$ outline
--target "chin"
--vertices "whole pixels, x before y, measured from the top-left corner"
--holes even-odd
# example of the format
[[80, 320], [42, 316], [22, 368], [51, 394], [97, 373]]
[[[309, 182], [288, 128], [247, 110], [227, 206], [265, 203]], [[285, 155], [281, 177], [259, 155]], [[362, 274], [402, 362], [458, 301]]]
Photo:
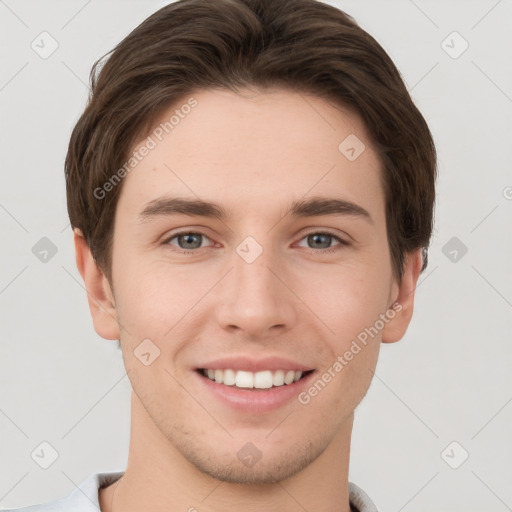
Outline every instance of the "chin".
[[[212, 448], [207, 449], [194, 450], [189, 446], [187, 450], [180, 450], [187, 460], [201, 472], [208, 475], [217, 480], [228, 483], [258, 485], [271, 484], [288, 479], [301, 471], [315, 460], [323, 451], [325, 447], [315, 447], [311, 442], [307, 442], [306, 446], [301, 448], [295, 442], [295, 446], [285, 450], [280, 449], [280, 453], [269, 453], [271, 447], [267, 445], [267, 449], [258, 449], [252, 442], [248, 442], [234, 453], [227, 452], [215, 453]], [[205, 458], [204, 453], [210, 450], [210, 456]]]

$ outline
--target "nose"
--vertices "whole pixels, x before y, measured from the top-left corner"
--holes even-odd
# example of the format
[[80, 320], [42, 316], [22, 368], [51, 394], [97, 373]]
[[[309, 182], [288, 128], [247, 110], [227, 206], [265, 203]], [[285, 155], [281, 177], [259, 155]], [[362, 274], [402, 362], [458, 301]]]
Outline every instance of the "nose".
[[265, 250], [253, 261], [248, 260], [236, 253], [230, 261], [232, 268], [228, 275], [221, 281], [217, 296], [219, 303], [217, 307], [217, 320], [222, 328], [226, 330], [243, 332], [245, 338], [260, 339], [291, 329], [296, 322], [298, 317], [296, 308], [298, 301], [293, 292], [291, 278], [283, 267], [282, 263], [272, 250]]

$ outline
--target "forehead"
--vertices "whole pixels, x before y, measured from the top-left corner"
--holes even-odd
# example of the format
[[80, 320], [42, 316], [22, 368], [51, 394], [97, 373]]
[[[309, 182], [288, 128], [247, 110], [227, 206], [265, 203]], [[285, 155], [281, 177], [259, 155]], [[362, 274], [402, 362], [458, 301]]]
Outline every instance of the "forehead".
[[[137, 215], [152, 200], [165, 195], [213, 200], [223, 203], [229, 211], [246, 210], [248, 206], [268, 210], [313, 195], [336, 196], [383, 213], [383, 193], [380, 183], [380, 162], [372, 147], [363, 122], [354, 112], [311, 95], [278, 89], [261, 92], [245, 90], [238, 94], [228, 90], [214, 89], [198, 91], [176, 103], [161, 116], [148, 138], [139, 143], [133, 150], [146, 154], [126, 176], [118, 206], [123, 213]], [[144, 146], [151, 147], [149, 151], [141, 151]]]

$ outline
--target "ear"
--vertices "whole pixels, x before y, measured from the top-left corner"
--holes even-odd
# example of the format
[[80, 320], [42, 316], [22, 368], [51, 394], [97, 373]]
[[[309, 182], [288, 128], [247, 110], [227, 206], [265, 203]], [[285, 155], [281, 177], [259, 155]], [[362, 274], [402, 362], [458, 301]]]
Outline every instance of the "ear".
[[422, 250], [419, 249], [407, 254], [404, 266], [404, 270], [402, 278], [400, 282], [395, 281], [394, 286], [394, 294], [391, 300], [394, 300], [394, 306], [395, 316], [387, 322], [382, 330], [382, 343], [388, 343], [397, 342], [404, 336], [411, 320], [413, 312], [415, 292], [417, 281], [421, 272], [422, 262]]
[[93, 257], [87, 242], [80, 229], [74, 228], [74, 238], [76, 261], [77, 267], [86, 287], [89, 305], [95, 330], [99, 336], [105, 339], [112, 340], [119, 339], [119, 326], [117, 320], [117, 314], [113, 292], [107, 279], [96, 263]]

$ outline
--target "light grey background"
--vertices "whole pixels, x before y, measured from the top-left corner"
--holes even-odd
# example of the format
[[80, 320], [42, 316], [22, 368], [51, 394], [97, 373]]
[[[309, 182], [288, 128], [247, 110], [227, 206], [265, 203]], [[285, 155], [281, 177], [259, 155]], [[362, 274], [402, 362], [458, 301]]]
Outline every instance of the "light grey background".
[[[331, 3], [347, 11], [384, 46], [399, 67], [412, 95], [432, 129], [440, 156], [435, 233], [427, 266], [417, 290], [415, 316], [402, 342], [383, 346], [372, 388], [356, 413], [350, 479], [365, 489], [382, 511], [512, 511], [512, 349], [511, 345], [512, 305], [512, 232], [511, 228], [512, 200], [512, 1], [342, 0]], [[166, 1], [56, 1], [0, 0], [0, 72], [1, 142], [0, 222], [1, 230], [0, 302], [2, 351], [0, 362], [0, 507], [6, 508], [48, 501], [68, 494], [92, 473], [125, 469], [129, 436], [129, 384], [116, 343], [101, 339], [93, 329], [82, 281], [75, 266], [71, 232], [67, 218], [63, 164], [70, 132], [86, 103], [89, 71], [93, 63]], [[60, 457], [46, 470], [39, 467], [30, 455], [45, 440], [56, 449]], [[58, 42], [58, 49], [45, 60], [30, 47], [44, 30]], [[42, 237], [48, 237], [58, 252], [43, 263], [31, 250]], [[454, 236], [467, 247], [467, 254], [447, 244]], [[456, 59], [466, 40], [470, 47]]]

